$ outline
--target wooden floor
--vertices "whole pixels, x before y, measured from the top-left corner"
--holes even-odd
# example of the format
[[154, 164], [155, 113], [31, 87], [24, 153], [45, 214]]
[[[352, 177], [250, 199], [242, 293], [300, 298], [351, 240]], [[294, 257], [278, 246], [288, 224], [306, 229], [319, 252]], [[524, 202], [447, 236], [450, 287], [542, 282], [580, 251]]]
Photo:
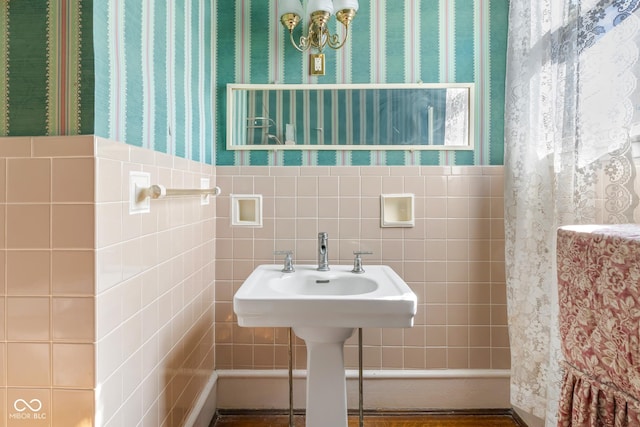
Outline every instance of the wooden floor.
[[[444, 414], [438, 413], [405, 413], [391, 414], [365, 413], [364, 420], [364, 427], [473, 427], [526, 427], [524, 423], [507, 413], [483, 413], [479, 414], [465, 413]], [[262, 414], [223, 414], [218, 415], [209, 427], [288, 427], [288, 415]], [[294, 415], [295, 427], [304, 427], [304, 415]], [[358, 427], [358, 417], [349, 415], [349, 427]]]

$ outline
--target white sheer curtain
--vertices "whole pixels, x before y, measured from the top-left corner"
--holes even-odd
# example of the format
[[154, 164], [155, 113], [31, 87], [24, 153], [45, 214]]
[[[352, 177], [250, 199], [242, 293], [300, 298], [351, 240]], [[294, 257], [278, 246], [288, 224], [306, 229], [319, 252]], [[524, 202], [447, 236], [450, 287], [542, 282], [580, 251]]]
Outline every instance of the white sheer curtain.
[[640, 70], [638, 55], [640, 12], [636, 11], [640, 0], [510, 0], [505, 128], [505, 230], [508, 307], [512, 360], [511, 400], [513, 405], [546, 421], [547, 426], [555, 425], [561, 377], [557, 314], [557, 289], [555, 259], [555, 241], [557, 227], [564, 224], [634, 222], [633, 213], [638, 201], [634, 191], [635, 169], [631, 153], [631, 144], [639, 117], [638, 77]]

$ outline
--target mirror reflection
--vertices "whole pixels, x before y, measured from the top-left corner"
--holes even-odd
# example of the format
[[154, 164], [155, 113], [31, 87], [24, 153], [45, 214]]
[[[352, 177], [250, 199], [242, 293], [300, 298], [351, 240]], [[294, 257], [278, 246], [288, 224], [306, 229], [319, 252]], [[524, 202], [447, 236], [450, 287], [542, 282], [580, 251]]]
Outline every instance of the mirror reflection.
[[227, 135], [227, 149], [314, 149], [350, 150], [405, 149], [442, 150], [473, 149], [473, 84], [468, 83], [452, 84], [362, 84], [340, 85], [229, 85], [227, 91], [228, 112]]

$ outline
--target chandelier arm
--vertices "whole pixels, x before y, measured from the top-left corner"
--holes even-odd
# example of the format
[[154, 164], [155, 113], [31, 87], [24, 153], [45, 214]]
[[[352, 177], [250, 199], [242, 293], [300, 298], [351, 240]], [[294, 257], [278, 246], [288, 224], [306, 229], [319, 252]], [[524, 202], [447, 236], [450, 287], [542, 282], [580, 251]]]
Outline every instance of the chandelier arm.
[[312, 45], [311, 38], [310, 34], [306, 36], [301, 36], [300, 39], [300, 47], [301, 51], [304, 51], [309, 50]]
[[307, 48], [313, 47], [321, 52], [325, 44], [324, 39], [327, 32], [326, 28], [316, 25], [313, 21], [309, 24], [307, 36], [305, 40]]
[[348, 38], [348, 28], [347, 26], [347, 31], [345, 34], [344, 38], [340, 43], [340, 40], [338, 34], [329, 35], [331, 36], [327, 39], [327, 43], [332, 49], [336, 50], [342, 48], [346, 42]]
[[344, 37], [341, 42], [340, 39], [338, 35], [338, 33], [332, 34], [330, 36], [327, 41], [327, 45], [328, 44], [330, 48], [337, 50], [341, 48], [346, 43], [348, 38], [349, 38], [349, 25], [344, 26], [345, 30]]
[[301, 42], [299, 47], [295, 41], [293, 35], [293, 30], [289, 30], [290, 35], [290, 39], [291, 43], [298, 51], [303, 52], [308, 49], [308, 44], [306, 44], [306, 37], [301, 37]]

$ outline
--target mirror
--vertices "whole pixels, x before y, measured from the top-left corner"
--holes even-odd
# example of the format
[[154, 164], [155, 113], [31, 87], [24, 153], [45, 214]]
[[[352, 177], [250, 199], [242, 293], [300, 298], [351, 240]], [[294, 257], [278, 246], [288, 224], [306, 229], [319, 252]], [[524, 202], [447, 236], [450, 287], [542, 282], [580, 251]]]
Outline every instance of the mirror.
[[474, 83], [421, 84], [276, 84], [268, 85], [244, 84], [231, 84], [227, 86], [227, 150], [322, 150], [473, 150], [474, 118]]

